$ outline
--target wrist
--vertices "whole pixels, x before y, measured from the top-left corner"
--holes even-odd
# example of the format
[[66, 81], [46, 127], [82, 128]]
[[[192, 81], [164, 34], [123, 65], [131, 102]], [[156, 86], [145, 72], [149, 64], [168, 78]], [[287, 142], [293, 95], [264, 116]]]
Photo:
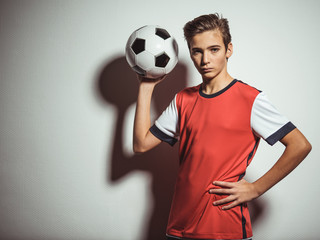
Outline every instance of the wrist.
[[262, 195], [265, 191], [264, 192], [260, 185], [258, 181], [256, 181], [252, 183], [253, 189], [254, 187], [254, 192], [256, 196], [256, 198]]
[[146, 97], [151, 100], [152, 95], [154, 90], [155, 84], [147, 82], [140, 82], [139, 88], [139, 92], [138, 96], [145, 98]]
[[140, 89], [146, 90], [153, 91], [156, 84], [155, 82], [149, 82], [141, 81], [140, 84]]
[[166, 75], [164, 75], [158, 78], [148, 78], [141, 75], [136, 74], [138, 79], [141, 84], [143, 83], [144, 85], [153, 86], [153, 87], [159, 83], [163, 80], [165, 79]]

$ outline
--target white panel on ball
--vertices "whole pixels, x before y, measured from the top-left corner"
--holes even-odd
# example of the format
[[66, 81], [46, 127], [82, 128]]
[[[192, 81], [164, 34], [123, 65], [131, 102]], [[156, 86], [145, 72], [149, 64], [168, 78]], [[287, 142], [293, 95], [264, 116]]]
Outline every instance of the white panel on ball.
[[147, 51], [154, 55], [157, 55], [164, 52], [165, 46], [165, 41], [163, 39], [156, 35], [152, 35], [154, 36], [149, 36], [146, 42], [146, 51]]
[[155, 30], [156, 26], [154, 25], [147, 25], [143, 27], [142, 27], [137, 30], [136, 31], [136, 35], [138, 38], [147, 39], [151, 36], [155, 35]]
[[159, 68], [155, 67], [153, 68], [147, 72], [146, 77], [151, 78], [159, 78], [165, 75], [166, 73], [165, 69], [163, 68]]
[[176, 42], [173, 38], [172, 38], [165, 40], [165, 45], [166, 53], [170, 58], [170, 60], [165, 68], [167, 73], [171, 72], [176, 65], [178, 61], [178, 46]]
[[126, 47], [126, 59], [128, 63], [131, 66], [129, 67], [133, 67], [135, 64], [135, 55], [131, 48], [131, 44], [134, 40], [136, 37], [136, 32], [133, 32], [130, 36], [127, 42]]
[[149, 71], [154, 65], [155, 60], [154, 55], [146, 51], [144, 51], [136, 55], [136, 64], [144, 70], [147, 71]]
[[166, 40], [165, 41], [165, 47], [164, 47], [166, 50], [167, 55], [172, 59], [176, 60], [177, 61], [178, 61], [178, 57], [177, 59], [178, 53], [178, 46], [174, 38], [170, 38]]
[[136, 59], [135, 61], [136, 54], [135, 56], [134, 52], [129, 48], [131, 47], [127, 48], [126, 49], [126, 54], [127, 52], [126, 57], [126, 59], [128, 63], [130, 66], [131, 67], [133, 67], [135, 64]]

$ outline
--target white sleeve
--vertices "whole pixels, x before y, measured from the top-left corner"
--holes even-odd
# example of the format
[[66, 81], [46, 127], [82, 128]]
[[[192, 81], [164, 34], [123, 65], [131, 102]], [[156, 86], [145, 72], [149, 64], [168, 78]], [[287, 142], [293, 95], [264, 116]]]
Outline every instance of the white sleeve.
[[279, 112], [269, 100], [264, 92], [261, 92], [256, 98], [254, 102], [252, 107], [251, 118], [251, 127], [256, 135], [266, 140], [271, 146], [281, 139], [296, 127], [283, 115]]
[[178, 113], [176, 103], [176, 94], [174, 98], [166, 109], [155, 122], [155, 123], [150, 129], [151, 133], [161, 140], [173, 145], [176, 143], [179, 138], [179, 130], [178, 117]]

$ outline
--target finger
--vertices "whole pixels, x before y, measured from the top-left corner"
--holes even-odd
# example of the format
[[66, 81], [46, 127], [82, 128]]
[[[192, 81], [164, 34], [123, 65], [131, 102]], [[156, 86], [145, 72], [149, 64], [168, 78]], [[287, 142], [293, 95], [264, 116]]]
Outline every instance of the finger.
[[227, 188], [228, 189], [222, 188], [218, 189], [215, 188], [211, 189], [209, 191], [210, 194], [228, 195], [232, 194], [232, 191], [231, 190]]
[[156, 83], [159, 83], [163, 81], [166, 77], [166, 75], [161, 76], [160, 78], [156, 79], [155, 80]]
[[232, 188], [234, 185], [234, 183], [232, 182], [216, 181], [214, 181], [213, 184], [214, 185], [222, 187]]
[[220, 209], [224, 210], [228, 210], [239, 205], [240, 204], [236, 201], [235, 201], [230, 204], [226, 206], [224, 206]]
[[156, 79], [152, 78], [149, 78], [143, 75], [136, 73], [138, 74], [136, 74], [139, 81], [142, 82], [155, 82], [161, 79], [161, 78]]
[[166, 74], [162, 76], [157, 80], [164, 80], [165, 79], [167, 75]]
[[233, 196], [229, 196], [227, 197], [217, 201], [213, 202], [213, 205], [217, 206], [220, 205], [225, 204], [231, 202], [235, 200], [235, 197]]

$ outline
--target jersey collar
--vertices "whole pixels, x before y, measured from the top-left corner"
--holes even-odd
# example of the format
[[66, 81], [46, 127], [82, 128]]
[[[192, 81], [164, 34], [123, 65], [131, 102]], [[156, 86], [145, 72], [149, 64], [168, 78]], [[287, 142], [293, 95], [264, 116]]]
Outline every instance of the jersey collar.
[[203, 93], [202, 88], [202, 84], [200, 84], [199, 93], [202, 97], [207, 98], [213, 98], [220, 95], [226, 91], [235, 84], [238, 80], [236, 79], [234, 79], [231, 83], [224, 88], [217, 92], [212, 94], [207, 94]]

